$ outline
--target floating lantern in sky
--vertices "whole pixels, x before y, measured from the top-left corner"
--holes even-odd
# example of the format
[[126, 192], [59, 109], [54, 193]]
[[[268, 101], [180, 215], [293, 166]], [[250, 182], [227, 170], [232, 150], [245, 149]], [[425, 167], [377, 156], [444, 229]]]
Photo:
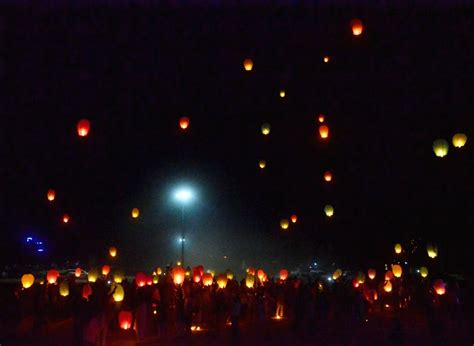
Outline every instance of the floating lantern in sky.
[[336, 280], [340, 278], [342, 274], [342, 270], [340, 269], [336, 269], [333, 274], [332, 277], [333, 280]]
[[363, 30], [363, 25], [361, 20], [357, 19], [353, 19], [351, 22], [351, 26], [352, 32], [354, 36], [359, 36], [362, 34]]
[[433, 150], [436, 156], [441, 158], [447, 155], [449, 150], [449, 146], [448, 142], [444, 139], [438, 139], [433, 142]]
[[457, 133], [453, 136], [452, 140], [453, 146], [457, 148], [460, 148], [464, 146], [467, 140], [467, 136], [465, 134], [461, 133]]
[[93, 283], [96, 282], [99, 275], [98, 269], [96, 268], [91, 268], [88, 273], [88, 281]]
[[322, 123], [325, 121], [325, 116], [323, 114], [319, 114], [318, 119], [319, 122]]
[[81, 268], [77, 267], [75, 270], [75, 277], [78, 278], [80, 277], [82, 272]]
[[329, 129], [328, 126], [324, 125], [321, 125], [319, 128], [319, 133], [321, 138], [324, 139], [328, 138], [329, 133]]
[[116, 284], [113, 295], [113, 298], [115, 302], [119, 302], [123, 301], [125, 293], [123, 288], [122, 285], [118, 284]]
[[59, 276], [60, 276], [59, 272], [55, 269], [52, 269], [47, 272], [47, 274], [46, 279], [49, 284], [54, 284], [56, 283]]
[[246, 277], [246, 284], [247, 288], [253, 288], [255, 283], [255, 277], [253, 275], [249, 274], [247, 274]]
[[438, 248], [435, 244], [431, 243], [428, 243], [427, 246], [427, 252], [429, 257], [432, 258], [436, 258], [438, 255]]
[[402, 248], [401, 244], [397, 243], [396, 245], [395, 243], [394, 249], [396, 254], [400, 254], [402, 252]]
[[264, 136], [265, 134], [265, 136], [270, 134], [271, 127], [270, 124], [266, 123], [264, 123], [261, 127], [261, 131]]
[[297, 219], [297, 215], [295, 214], [291, 215], [291, 219], [290, 217], [292, 223], [296, 223], [298, 218]]
[[368, 270], [368, 275], [369, 279], [373, 280], [375, 278], [376, 274], [376, 270], [371, 268], [371, 269]]
[[82, 296], [83, 298], [88, 300], [88, 299], [92, 293], [92, 288], [90, 284], [88, 283], [87, 283], [83, 285], [82, 290]]
[[334, 213], [334, 209], [332, 205], [327, 205], [324, 207], [324, 211], [327, 217], [332, 217]]
[[363, 284], [365, 281], [365, 274], [362, 272], [358, 272], [357, 277], [356, 276], [357, 281], [359, 284]]
[[34, 277], [32, 274], [24, 274], [21, 278], [22, 287], [25, 289], [26, 289], [32, 286], [34, 283], [35, 278]]
[[327, 183], [328, 182], [332, 181], [332, 173], [330, 171], [326, 171], [324, 174], [324, 179]]
[[59, 292], [61, 296], [66, 297], [69, 295], [69, 286], [67, 281], [65, 280], [61, 282], [59, 286]]
[[288, 277], [289, 273], [287, 269], [281, 269], [279, 273], [280, 280], [285, 281]]
[[440, 295], [444, 295], [446, 292], [446, 286], [442, 279], [438, 279], [433, 282], [433, 287], [435, 290], [436, 294]]
[[264, 270], [263, 269], [259, 269], [257, 272], [257, 277], [261, 280], [262, 280], [265, 274]]
[[266, 160], [259, 160], [259, 166], [262, 170], [263, 169], [266, 167]]
[[62, 219], [63, 223], [68, 223], [70, 219], [69, 215], [68, 214], [64, 214]]
[[171, 273], [173, 280], [173, 281], [176, 285], [180, 285], [184, 282], [185, 276], [185, 270], [181, 267], [178, 266], [173, 268]]
[[77, 130], [78, 134], [80, 137], [84, 137], [88, 136], [90, 129], [90, 124], [89, 120], [85, 119], [81, 119], [78, 123], [77, 126]]
[[161, 275], [162, 273], [162, 269], [159, 267], [158, 266], [155, 270], [155, 271], [157, 275]]
[[117, 253], [117, 251], [116, 247], [112, 246], [109, 249], [109, 255], [112, 257], [116, 257]]
[[105, 264], [102, 268], [102, 275], [107, 276], [110, 272], [110, 266], [106, 265]]
[[251, 71], [253, 68], [253, 60], [249, 58], [246, 58], [243, 63], [243, 64], [245, 71]]
[[213, 278], [211, 273], [204, 273], [202, 276], [202, 281], [204, 286], [211, 286], [213, 282]]
[[397, 278], [400, 278], [402, 275], [402, 267], [398, 264], [392, 264], [392, 271], [393, 275]]
[[386, 270], [385, 276], [386, 277], [384, 277], [386, 281], [392, 280], [394, 277], [393, 272], [389, 270], [387, 272]]
[[383, 288], [385, 292], [391, 292], [392, 290], [392, 285], [390, 281], [386, 281], [384, 284]]
[[326, 55], [326, 56], [323, 57], [323, 59], [324, 63], [328, 63], [330, 61], [330, 57]]
[[284, 91], [283, 89], [279, 91], [279, 96], [282, 98], [284, 98], [286, 95], [285, 89]]
[[288, 229], [289, 225], [289, 223], [288, 219], [282, 219], [280, 222], [280, 227], [284, 230]]
[[138, 218], [139, 214], [140, 213], [138, 208], [133, 208], [131, 212], [132, 218]]
[[123, 281], [124, 277], [124, 273], [121, 271], [118, 270], [114, 272], [114, 274], [113, 279], [115, 283], [121, 283]]
[[181, 129], [186, 130], [188, 128], [190, 121], [188, 117], [181, 117], [179, 123]]
[[47, 192], [47, 197], [48, 201], [54, 201], [55, 199], [55, 190], [51, 189], [50, 188]]
[[[147, 276], [145, 273], [141, 272], [137, 272], [135, 278], [136, 286], [139, 287], [144, 287], [146, 284], [147, 280]], [[183, 275], [184, 277], [184, 274]]]
[[126, 330], [130, 329], [132, 326], [132, 320], [133, 316], [131, 311], [120, 311], [119, 315], [118, 316], [119, 321], [119, 325], [121, 329]]
[[428, 269], [426, 267], [422, 266], [419, 271], [421, 276], [424, 278], [426, 278], [428, 275]]

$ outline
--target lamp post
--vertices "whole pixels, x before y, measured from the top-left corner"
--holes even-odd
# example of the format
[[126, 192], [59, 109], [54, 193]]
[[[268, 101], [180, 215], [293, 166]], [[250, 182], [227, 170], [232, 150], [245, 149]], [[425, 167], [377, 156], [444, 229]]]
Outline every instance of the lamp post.
[[187, 187], [182, 187], [175, 191], [175, 198], [181, 206], [181, 236], [180, 240], [181, 244], [181, 265], [184, 266], [184, 265], [185, 240], [186, 242], [185, 234], [184, 215], [185, 205], [189, 203], [193, 198], [194, 197], [191, 189]]

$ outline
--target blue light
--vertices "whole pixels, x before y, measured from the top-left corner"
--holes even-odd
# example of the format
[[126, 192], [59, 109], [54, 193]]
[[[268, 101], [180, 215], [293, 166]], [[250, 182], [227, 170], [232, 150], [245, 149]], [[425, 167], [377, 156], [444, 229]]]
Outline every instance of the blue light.
[[27, 237], [26, 240], [27, 243], [33, 240], [33, 238], [31, 237]]
[[37, 245], [41, 245], [44, 243], [41, 241], [36, 242]]
[[36, 252], [42, 252], [45, 250], [41, 248], [40, 248], [36, 250], [38, 251]]

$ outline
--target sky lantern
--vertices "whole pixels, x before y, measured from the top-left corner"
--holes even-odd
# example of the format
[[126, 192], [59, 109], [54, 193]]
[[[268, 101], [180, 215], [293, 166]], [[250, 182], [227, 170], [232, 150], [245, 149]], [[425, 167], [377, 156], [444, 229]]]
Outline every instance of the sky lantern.
[[459, 148], [463, 147], [465, 145], [467, 141], [467, 137], [465, 134], [461, 133], [457, 133], [453, 136], [452, 141], [452, 143], [454, 147]]
[[213, 282], [213, 279], [212, 274], [208, 273], [203, 273], [202, 277], [202, 281], [204, 286], [211, 286]]
[[389, 293], [390, 292], [392, 291], [392, 284], [388, 279], [384, 284], [383, 288], [385, 292]]
[[55, 196], [56, 194], [54, 189], [49, 189], [47, 192], [47, 197], [48, 201], [52, 201], [51, 202], [55, 200]]
[[228, 281], [227, 276], [224, 274], [220, 274], [217, 279], [216, 281], [219, 288], [221, 289], [225, 289]]
[[263, 269], [259, 269], [257, 272], [257, 277], [261, 280], [262, 280], [265, 274], [264, 270]]
[[88, 281], [93, 283], [96, 282], [99, 276], [99, 273], [97, 268], [91, 268], [88, 273]]
[[83, 285], [82, 290], [82, 296], [83, 298], [88, 300], [90, 296], [92, 293], [92, 288], [90, 284], [88, 283], [87, 283]]
[[157, 275], [153, 275], [152, 278], [152, 283], [154, 284], [158, 284], [159, 282], [159, 277], [161, 277]]
[[434, 281], [433, 285], [434, 291], [435, 289], [436, 294], [440, 295], [444, 295], [446, 292], [446, 286], [442, 279], [438, 279]]
[[106, 265], [105, 264], [102, 268], [102, 275], [107, 276], [110, 272], [110, 266]]
[[431, 243], [428, 243], [427, 246], [427, 252], [429, 257], [434, 259], [435, 258], [438, 256], [438, 248], [435, 244]]
[[181, 117], [179, 121], [180, 128], [183, 130], [186, 130], [189, 126], [190, 120], [189, 118], [184, 116], [185, 117]]
[[447, 155], [449, 150], [449, 146], [448, 142], [444, 139], [438, 139], [433, 142], [433, 150], [436, 156], [442, 158]]
[[127, 311], [123, 310], [124, 311], [120, 311], [118, 315], [119, 325], [121, 329], [126, 330], [130, 329], [132, 326], [132, 318], [133, 316], [131, 311]]
[[426, 278], [427, 277], [429, 272], [427, 268], [423, 266], [421, 268], [420, 266], [419, 272], [422, 278]]
[[60, 275], [58, 271], [55, 269], [51, 269], [47, 272], [46, 279], [49, 284], [56, 284], [57, 280]]
[[245, 71], [251, 71], [253, 68], [253, 60], [249, 58], [246, 58], [243, 63], [243, 64]]
[[319, 133], [321, 138], [324, 139], [328, 138], [329, 132], [329, 127], [325, 125], [321, 125], [319, 128]]
[[79, 278], [80, 277], [82, 272], [81, 268], [77, 267], [75, 270], [75, 273], [74, 274], [76, 278]]
[[398, 264], [392, 264], [392, 271], [393, 275], [397, 278], [400, 278], [402, 275], [402, 267]]
[[245, 280], [247, 288], [253, 288], [255, 283], [255, 277], [252, 275], [251, 274], [247, 274], [246, 277], [246, 282]]
[[330, 57], [326, 55], [326, 56], [323, 57], [323, 61], [324, 63], [328, 63], [330, 61]]
[[233, 280], [234, 276], [232, 272], [229, 270], [227, 270], [226, 273], [225, 273], [228, 280]]
[[80, 137], [84, 137], [88, 136], [90, 129], [90, 121], [86, 119], [82, 119], [78, 122], [77, 126], [77, 130], [78, 134]]
[[285, 281], [288, 277], [289, 273], [287, 269], [281, 269], [279, 273], [280, 280]]
[[324, 179], [327, 183], [328, 182], [332, 181], [332, 173], [330, 171], [326, 171], [325, 173], [324, 171]]
[[117, 253], [117, 250], [115, 246], [111, 246], [109, 249], [109, 255], [112, 257], [116, 257]]
[[385, 276], [386, 277], [384, 277], [386, 281], [392, 280], [394, 277], [394, 275], [392, 271], [388, 270], [387, 272], [386, 270]]
[[341, 277], [342, 273], [342, 270], [340, 269], [336, 269], [333, 274], [332, 277], [333, 280], [337, 280]]
[[67, 224], [70, 220], [70, 216], [68, 214], [64, 214], [62, 219], [63, 223]]
[[184, 282], [185, 276], [185, 270], [181, 267], [178, 266], [173, 268], [171, 273], [173, 280], [173, 281], [176, 285], [180, 285]]
[[256, 273], [256, 269], [252, 267], [250, 267], [247, 269], [247, 273], [254, 276]]
[[266, 166], [266, 160], [262, 160], [264, 159], [260, 160], [259, 161], [259, 168], [264, 169]]
[[285, 89], [284, 91], [283, 89], [279, 91], [279, 96], [282, 98], [284, 98], [286, 95]]
[[263, 125], [262, 123], [261, 130], [262, 134], [265, 135], [265, 136], [270, 134], [271, 128], [270, 124], [266, 123], [264, 123]]
[[136, 219], [137, 217], [138, 219], [139, 213], [140, 213], [138, 208], [133, 208], [131, 212], [132, 218]]
[[320, 123], [324, 123], [325, 120], [325, 116], [323, 114], [319, 114], [318, 119], [318, 120]]
[[358, 272], [357, 277], [356, 276], [357, 281], [359, 284], [363, 284], [365, 281], [365, 274], [362, 272]]
[[137, 272], [135, 278], [136, 286], [139, 287], [144, 287], [146, 285], [147, 279], [147, 275], [145, 273], [141, 272]]
[[123, 281], [124, 277], [124, 273], [122, 271], [118, 270], [114, 272], [113, 279], [115, 283], [121, 283]]
[[21, 278], [22, 287], [25, 289], [26, 289], [32, 286], [34, 283], [35, 278], [34, 278], [33, 274], [24, 274]]
[[193, 282], [198, 283], [201, 281], [201, 276], [199, 272], [193, 272], [193, 277], [192, 275]]
[[371, 267], [368, 271], [368, 275], [369, 279], [373, 280], [376, 276], [376, 270], [372, 268]]
[[59, 286], [59, 294], [64, 297], [67, 297], [69, 294], [69, 286], [67, 281], [65, 280], [61, 282]]
[[351, 22], [351, 26], [352, 32], [354, 36], [359, 36], [362, 34], [363, 30], [363, 25], [361, 20], [357, 19], [353, 19]]
[[396, 254], [400, 254], [402, 252], [402, 248], [401, 244], [397, 243], [396, 245], [395, 243], [394, 249]]
[[282, 219], [280, 222], [280, 227], [284, 230], [288, 229], [289, 225], [289, 223], [288, 219]]
[[327, 217], [332, 217], [334, 213], [334, 209], [332, 205], [327, 205], [324, 207], [324, 211]]
[[116, 284], [113, 295], [113, 298], [115, 302], [119, 302], [123, 301], [125, 293], [123, 288], [122, 285], [118, 284]]
[[155, 272], [157, 275], [161, 275], [162, 273], [162, 269], [159, 267], [158, 266], [155, 270]]
[[296, 223], [298, 218], [297, 219], [297, 215], [295, 214], [291, 215], [291, 219], [290, 217], [292, 223]]

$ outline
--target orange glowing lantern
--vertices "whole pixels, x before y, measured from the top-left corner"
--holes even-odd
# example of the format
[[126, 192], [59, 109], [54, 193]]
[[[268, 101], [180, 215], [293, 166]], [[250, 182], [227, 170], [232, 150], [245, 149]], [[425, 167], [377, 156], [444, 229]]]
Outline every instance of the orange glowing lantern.
[[399, 278], [402, 276], [402, 268], [401, 266], [397, 264], [393, 264], [392, 266], [392, 270], [394, 277]]
[[193, 280], [195, 283], [199, 283], [201, 281], [201, 277], [200, 273], [195, 273], [197, 272], [193, 273]]
[[115, 302], [119, 302], [123, 301], [125, 293], [123, 288], [122, 285], [118, 284], [116, 284], [113, 295], [113, 298]]
[[106, 265], [105, 264], [102, 268], [102, 275], [107, 276], [110, 272], [110, 266]]
[[81, 267], [80, 269], [79, 267], [75, 269], [75, 273], [74, 274], [76, 278], [79, 278], [80, 277], [82, 272]]
[[467, 141], [467, 137], [465, 134], [461, 133], [458, 133], [454, 135], [452, 139], [453, 146], [459, 148], [463, 147]]
[[433, 285], [434, 291], [435, 289], [436, 294], [440, 295], [444, 295], [446, 292], [446, 286], [442, 279], [438, 279], [434, 281]]
[[228, 280], [226, 275], [224, 274], [220, 274], [217, 279], [216, 282], [220, 289], [225, 289]]
[[351, 22], [351, 26], [352, 32], [354, 36], [359, 36], [362, 34], [363, 30], [363, 25], [361, 20], [357, 19], [353, 19]]
[[162, 269], [159, 267], [158, 267], [155, 269], [156, 275], [161, 275], [162, 273]]
[[298, 215], [294, 214], [290, 216], [292, 217], [290, 218], [292, 223], [296, 223], [297, 221], [297, 216]]
[[62, 297], [67, 297], [69, 294], [69, 286], [67, 281], [62, 281], [59, 286], [59, 292]]
[[326, 171], [324, 174], [324, 179], [327, 183], [328, 182], [332, 181], [332, 173], [330, 171]]
[[334, 280], [338, 280], [341, 276], [342, 274], [342, 270], [340, 269], [336, 269], [332, 276], [333, 281]]
[[139, 214], [140, 213], [138, 208], [133, 208], [131, 214], [133, 219], [134, 218], [138, 218]]
[[82, 290], [82, 297], [85, 299], [89, 299], [89, 298], [92, 294], [92, 288], [90, 284], [88, 283], [87, 283], [83, 285]]
[[91, 268], [88, 273], [88, 281], [93, 283], [96, 282], [99, 276], [99, 272], [97, 268]]
[[185, 276], [185, 270], [181, 267], [177, 266], [179, 267], [174, 267], [171, 274], [173, 279], [173, 281], [176, 285], [180, 285], [184, 282]]
[[257, 272], [257, 276], [261, 281], [265, 275], [265, 273], [263, 269], [259, 269]]
[[328, 138], [329, 134], [329, 127], [325, 125], [321, 125], [319, 128], [319, 133], [321, 138], [324, 139]]
[[394, 249], [396, 254], [400, 254], [402, 252], [402, 248], [401, 244], [397, 243], [396, 245], [395, 243]]
[[47, 272], [47, 274], [46, 279], [49, 284], [56, 284], [57, 280], [60, 275], [58, 271], [56, 269], [52, 269]]
[[78, 122], [77, 126], [77, 130], [78, 134], [80, 137], [84, 137], [88, 136], [90, 129], [90, 121], [86, 119], [82, 119]]
[[368, 275], [369, 279], [373, 280], [375, 278], [376, 274], [376, 270], [371, 268], [371, 269], [368, 270]]
[[255, 277], [252, 275], [251, 274], [247, 274], [246, 277], [246, 282], [245, 280], [247, 288], [253, 288], [255, 283]]
[[250, 266], [247, 270], [247, 273], [253, 276], [255, 276], [256, 272], [256, 269], [251, 267]]
[[323, 59], [324, 63], [328, 63], [330, 61], [330, 57], [328, 56], [324, 56]]
[[55, 199], [55, 190], [51, 189], [50, 188], [47, 192], [47, 197], [48, 201], [54, 201]]
[[226, 270], [226, 273], [225, 274], [228, 280], [233, 280], [234, 276], [234, 275], [230, 270]]
[[384, 291], [388, 293], [392, 291], [392, 283], [389, 281], [387, 281], [385, 282], [383, 287]]
[[387, 281], [391, 280], [395, 277], [394, 276], [392, 271], [388, 270], [385, 274], [384, 280], [385, 279]]
[[118, 314], [119, 324], [120, 328], [126, 330], [130, 329], [132, 326], [132, 312], [123, 310], [124, 311], [120, 311], [119, 316]]
[[213, 282], [213, 277], [211, 273], [203, 273], [202, 277], [202, 281], [204, 286], [211, 286]]
[[34, 283], [35, 278], [34, 277], [32, 274], [24, 274], [21, 278], [22, 287], [25, 289], [26, 289], [32, 286]]
[[70, 219], [69, 215], [68, 214], [64, 214], [63, 217], [63, 223], [68, 223]]
[[253, 60], [249, 58], [248, 58], [244, 60], [243, 64], [245, 71], [251, 71], [253, 68]]
[[137, 272], [135, 278], [137, 288], [138, 287], [144, 287], [146, 285], [147, 279], [147, 275], [145, 273], [141, 272]]
[[318, 119], [319, 122], [322, 123], [325, 121], [325, 116], [323, 114], [319, 114]]
[[117, 253], [117, 251], [116, 247], [112, 246], [109, 249], [109, 255], [112, 257], [116, 257]]
[[289, 273], [287, 269], [281, 269], [279, 273], [280, 279], [280, 280], [285, 281], [288, 277]]
[[186, 130], [188, 128], [190, 121], [188, 117], [181, 117], [179, 123], [181, 129]]

